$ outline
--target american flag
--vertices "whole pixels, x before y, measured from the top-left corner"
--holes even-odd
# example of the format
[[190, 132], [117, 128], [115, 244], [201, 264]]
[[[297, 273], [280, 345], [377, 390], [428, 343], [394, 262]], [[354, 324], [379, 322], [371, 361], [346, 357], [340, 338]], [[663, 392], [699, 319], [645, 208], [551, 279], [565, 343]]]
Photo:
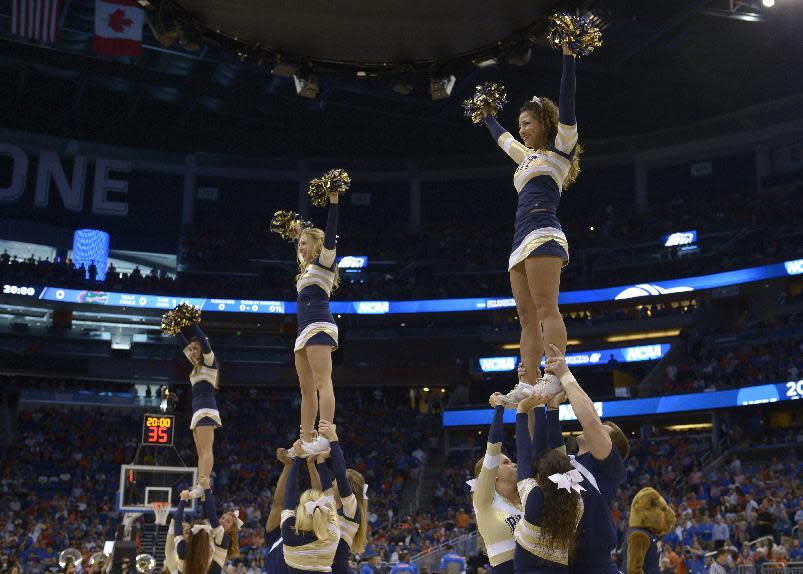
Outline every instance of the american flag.
[[11, 0], [11, 33], [44, 42], [52, 43], [56, 40], [59, 22], [59, 18], [61, 7], [61, 0]]

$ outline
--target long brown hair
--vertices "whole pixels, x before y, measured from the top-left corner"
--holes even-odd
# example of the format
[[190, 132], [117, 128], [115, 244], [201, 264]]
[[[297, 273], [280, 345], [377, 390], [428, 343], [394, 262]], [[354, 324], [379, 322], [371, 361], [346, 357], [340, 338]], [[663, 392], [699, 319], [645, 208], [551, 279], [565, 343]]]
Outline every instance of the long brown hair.
[[573, 557], [576, 529], [581, 515], [580, 494], [574, 491], [568, 492], [564, 489], [558, 489], [556, 484], [548, 478], [552, 474], [568, 472], [573, 469], [569, 457], [565, 454], [555, 450], [550, 450], [540, 457], [536, 462], [535, 478], [544, 495], [544, 506], [541, 524], [541, 528], [546, 546], [552, 548], [567, 548], [570, 559]]
[[[312, 255], [307, 262], [303, 260], [297, 254], [298, 266], [298, 273], [296, 277], [296, 283], [300, 278], [306, 269], [311, 263], [311, 261], [320, 256], [323, 249], [324, 231], [318, 228], [307, 228], [301, 231], [301, 236], [305, 237], [312, 247]], [[333, 291], [339, 287], [339, 267], [335, 261], [334, 268], [334, 276]]]
[[368, 516], [367, 500], [364, 494], [364, 490], [365, 480], [362, 474], [357, 471], [352, 469], [348, 469], [346, 474], [351, 489], [356, 498], [360, 512], [360, 525], [354, 537], [351, 549], [352, 553], [361, 554], [367, 542], [368, 528]]
[[[544, 131], [544, 141], [540, 142], [538, 149], [546, 149], [546, 146], [555, 141], [558, 132], [559, 114], [559, 109], [555, 102], [548, 98], [544, 97], [539, 97], [540, 102], [529, 101], [524, 103], [520, 109], [520, 113], [529, 112], [542, 124]], [[583, 151], [582, 147], [577, 143], [568, 174], [562, 185], [562, 189], [565, 189], [575, 182], [580, 172], [580, 157]]]
[[[184, 568], [181, 574], [206, 574], [210, 564], [212, 553], [210, 542], [210, 534], [205, 530], [201, 530], [190, 535], [187, 544], [187, 553], [184, 562]], [[205, 524], [201, 521], [200, 524]]]
[[239, 545], [239, 535], [237, 525], [238, 517], [232, 512], [228, 512], [224, 514], [231, 514], [233, 521], [233, 527], [231, 532], [227, 532], [230, 540], [227, 552], [227, 558], [230, 559], [235, 558], [240, 556]]

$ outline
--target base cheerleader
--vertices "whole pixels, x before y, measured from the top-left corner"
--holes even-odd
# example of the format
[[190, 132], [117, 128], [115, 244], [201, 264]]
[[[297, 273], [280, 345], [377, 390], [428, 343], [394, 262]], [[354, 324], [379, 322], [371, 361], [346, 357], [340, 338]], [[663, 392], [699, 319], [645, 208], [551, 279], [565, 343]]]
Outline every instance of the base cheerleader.
[[577, 143], [577, 128], [575, 116], [575, 58], [565, 45], [563, 51], [563, 71], [560, 90], [560, 107], [546, 97], [536, 97], [522, 106], [519, 118], [519, 133], [524, 143], [519, 142], [496, 121], [489, 106], [484, 109], [486, 125], [499, 146], [518, 164], [514, 177], [514, 185], [518, 193], [518, 202], [512, 252], [508, 264], [511, 285], [522, 330], [520, 345], [522, 362], [528, 366], [529, 378], [525, 382], [531, 385], [540, 377], [539, 367], [545, 348], [544, 343], [554, 344], [565, 353], [567, 333], [558, 305], [561, 268], [569, 262], [568, 242], [556, 214], [562, 191], [574, 182], [579, 172], [580, 149]]
[[472, 500], [477, 526], [484, 543], [493, 574], [512, 574], [514, 569], [513, 557], [516, 545], [514, 537], [515, 528], [524, 513], [516, 486], [517, 482], [516, 466], [502, 452], [504, 406], [505, 402], [503, 395], [496, 393], [490, 397], [489, 402], [494, 409], [494, 416], [489, 433], [485, 455], [475, 464], [475, 479], [468, 482], [472, 490]]
[[237, 515], [229, 511], [218, 518], [214, 496], [206, 482], [204, 495], [206, 520], [196, 520], [187, 533], [183, 526], [183, 515], [187, 502], [191, 500], [189, 490], [181, 491], [180, 501], [173, 519], [174, 529], [175, 550], [178, 560], [178, 570], [183, 574], [221, 574], [226, 561], [239, 556], [239, 541], [238, 532], [242, 525]]
[[524, 511], [524, 516], [517, 524], [514, 535], [516, 542], [514, 565], [516, 574], [568, 574], [568, 563], [573, 554], [577, 525], [583, 513], [583, 503], [579, 493], [580, 489], [578, 474], [573, 468], [567, 455], [557, 450], [548, 450], [546, 440], [536, 427], [535, 453], [528, 425], [528, 412], [537, 406], [542, 399], [541, 395], [533, 395], [518, 403], [516, 422], [517, 472], [517, 487]]
[[[556, 347], [551, 347], [553, 356], [548, 359], [546, 369], [558, 378], [583, 430], [577, 437], [578, 454], [570, 462], [582, 477], [584, 512], [578, 527], [575, 556], [570, 569], [571, 574], [617, 574], [618, 569], [611, 558], [611, 552], [616, 548], [618, 539], [616, 527], [611, 516], [611, 505], [616, 495], [616, 491], [626, 478], [624, 459], [629, 453], [629, 440], [615, 423], [601, 421], [591, 399], [580, 386], [568, 367], [565, 358]], [[551, 426], [551, 434], [560, 436], [560, 424], [556, 415]]]
[[332, 381], [332, 352], [338, 347], [338, 328], [329, 307], [329, 299], [333, 290], [337, 288], [339, 281], [336, 259], [336, 245], [338, 218], [338, 193], [330, 193], [328, 218], [325, 232], [317, 228], [302, 228], [299, 221], [291, 232], [297, 243], [297, 257], [300, 270], [296, 278], [298, 334], [294, 347], [296, 368], [301, 388], [301, 428], [304, 456], [321, 454], [329, 448], [327, 440], [315, 435], [315, 421], [320, 412], [320, 419], [333, 422], [335, 413], [335, 398]]
[[[288, 574], [287, 566], [285, 562], [283, 550], [283, 541], [281, 533], [281, 515], [286, 486], [293, 460], [286, 449], [280, 447], [277, 451], [277, 460], [282, 463], [283, 467], [276, 485], [268, 518], [265, 525], [266, 533], [266, 553], [265, 562], [267, 574]], [[320, 479], [311, 458], [307, 458], [307, 467], [310, 474], [310, 481], [313, 489], [321, 490]]]
[[[332, 469], [335, 476], [334, 494], [337, 507], [340, 530], [340, 539], [332, 566], [333, 574], [349, 574], [351, 570], [349, 563], [349, 558], [352, 553], [361, 554], [365, 548], [368, 530], [367, 487], [365, 480], [362, 474], [352, 469], [347, 469], [343, 452], [336, 431], [336, 426], [324, 419], [319, 426], [319, 432], [330, 443]], [[318, 465], [319, 474], [323, 473]]]
[[[295, 574], [306, 572], [331, 572], [340, 537], [340, 530], [334, 498], [317, 489], [307, 489], [299, 498], [297, 492], [298, 473], [302, 463], [303, 450], [302, 441], [298, 440], [294, 445], [295, 456], [287, 478], [281, 518], [281, 530], [284, 559], [290, 573]], [[325, 467], [320, 466], [321, 474], [320, 478], [323, 489], [328, 490], [331, 486], [331, 479]]]

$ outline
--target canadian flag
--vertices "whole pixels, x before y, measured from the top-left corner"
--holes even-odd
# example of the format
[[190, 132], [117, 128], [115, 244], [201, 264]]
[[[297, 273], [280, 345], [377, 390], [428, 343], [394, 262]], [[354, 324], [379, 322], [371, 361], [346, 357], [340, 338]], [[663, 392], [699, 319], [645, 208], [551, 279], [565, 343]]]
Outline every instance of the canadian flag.
[[93, 50], [99, 53], [111, 55], [136, 57], [140, 55], [142, 50], [142, 34], [144, 19], [144, 12], [134, 0], [96, 0], [95, 7], [95, 34], [93, 40]]

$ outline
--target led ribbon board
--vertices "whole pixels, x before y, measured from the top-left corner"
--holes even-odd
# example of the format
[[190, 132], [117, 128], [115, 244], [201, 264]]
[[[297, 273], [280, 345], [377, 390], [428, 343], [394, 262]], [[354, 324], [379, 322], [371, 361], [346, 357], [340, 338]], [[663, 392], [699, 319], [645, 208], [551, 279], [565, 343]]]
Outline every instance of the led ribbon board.
[[[803, 259], [708, 275], [650, 283], [627, 285], [596, 289], [560, 292], [559, 300], [560, 305], [586, 304], [640, 297], [652, 297], [666, 294], [696, 291], [795, 275], [803, 274]], [[57, 287], [42, 287], [39, 295], [39, 299], [76, 304], [89, 304], [147, 309], [171, 309], [181, 302], [195, 305], [205, 312], [224, 312], [270, 314], [296, 314], [296, 302], [215, 298], [197, 298], [66, 289]], [[515, 307], [515, 302], [512, 298], [475, 298], [398, 301], [330, 301], [330, 309], [335, 314], [403, 314], [482, 311]]]
[[[667, 396], [613, 401], [602, 401], [594, 403], [597, 412], [601, 418], [611, 418], [663, 414], [738, 407], [792, 400], [803, 399], [803, 380], [769, 384], [720, 391], [671, 395]], [[488, 408], [445, 411], [442, 416], [443, 427], [490, 426], [494, 411]], [[559, 414], [560, 420], [565, 421], [577, 420], [570, 404], [561, 404]], [[504, 423], [515, 423], [515, 411], [506, 410]]]
[[[617, 348], [594, 351], [590, 351], [566, 354], [566, 361], [569, 366], [585, 366], [605, 364], [612, 360], [622, 363], [656, 360], [661, 358], [669, 351], [671, 344], [653, 344], [621, 348]], [[518, 366], [519, 356], [502, 356], [500, 357], [489, 357], [479, 358], [479, 364], [481, 372], [501, 372], [514, 371]], [[545, 367], [545, 359], [541, 360], [541, 366]]]

